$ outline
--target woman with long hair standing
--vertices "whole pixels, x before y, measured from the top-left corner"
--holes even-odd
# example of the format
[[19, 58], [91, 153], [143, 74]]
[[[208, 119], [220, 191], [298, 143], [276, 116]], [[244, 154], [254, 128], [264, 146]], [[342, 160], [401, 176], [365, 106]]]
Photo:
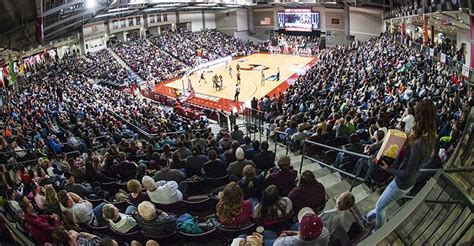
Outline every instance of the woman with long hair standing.
[[394, 176], [394, 178], [386, 188], [376, 203], [375, 208], [368, 213], [366, 218], [370, 224], [375, 219], [375, 231], [383, 226], [386, 221], [386, 210], [390, 203], [402, 198], [413, 188], [417, 174], [421, 166], [430, 156], [435, 146], [436, 138], [436, 127], [435, 118], [436, 110], [433, 102], [429, 99], [425, 99], [416, 103], [415, 112], [415, 124], [408, 138], [406, 149], [407, 153], [401, 165], [398, 169], [389, 167], [386, 163], [382, 161], [381, 167]]

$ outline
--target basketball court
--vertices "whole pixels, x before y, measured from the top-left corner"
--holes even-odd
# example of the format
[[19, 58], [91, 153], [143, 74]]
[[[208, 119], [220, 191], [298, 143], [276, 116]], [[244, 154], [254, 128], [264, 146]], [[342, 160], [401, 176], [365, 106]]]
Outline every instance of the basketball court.
[[[207, 69], [197, 71], [189, 76], [189, 80], [185, 77], [169, 82], [162, 83], [154, 87], [153, 90], [158, 93], [165, 94], [169, 96], [176, 97], [176, 91], [182, 92], [189, 82], [194, 91], [194, 95], [188, 102], [215, 109], [228, 111], [241, 108], [242, 104], [249, 104], [253, 97], [260, 99], [266, 95], [270, 96], [285, 91], [292, 82], [308, 67], [316, 62], [316, 58], [282, 54], [276, 54], [258, 53], [252, 55], [235, 59], [230, 62], [232, 69], [232, 77], [229, 73], [229, 63], [223, 63]], [[239, 63], [241, 81], [239, 98], [238, 102], [234, 102], [234, 96], [236, 91], [237, 77], [237, 72], [236, 67]], [[217, 90], [213, 85], [212, 77], [216, 75], [222, 75], [223, 85], [223, 90]], [[261, 72], [263, 68], [265, 83], [261, 85]], [[276, 80], [277, 69], [280, 69], [280, 81]], [[200, 79], [203, 72], [206, 82]]]

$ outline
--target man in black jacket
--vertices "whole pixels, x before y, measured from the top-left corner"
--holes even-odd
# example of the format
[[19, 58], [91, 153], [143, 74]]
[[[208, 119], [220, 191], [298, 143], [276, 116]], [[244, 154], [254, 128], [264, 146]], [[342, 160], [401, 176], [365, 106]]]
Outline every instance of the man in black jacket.
[[261, 152], [256, 154], [253, 159], [253, 161], [255, 164], [258, 170], [267, 170], [272, 168], [275, 167], [275, 153], [272, 153], [274, 152], [268, 150], [269, 146], [268, 142], [264, 141], [260, 144]]

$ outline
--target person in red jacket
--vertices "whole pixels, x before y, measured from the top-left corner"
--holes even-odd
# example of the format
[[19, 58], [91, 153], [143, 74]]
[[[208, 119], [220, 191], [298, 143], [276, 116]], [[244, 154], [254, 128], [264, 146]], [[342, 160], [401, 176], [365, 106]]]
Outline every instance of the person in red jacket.
[[289, 192], [296, 186], [297, 171], [292, 169], [291, 164], [291, 160], [289, 156], [284, 155], [279, 158], [278, 162], [279, 170], [274, 171], [268, 174], [265, 182], [267, 187], [272, 184], [277, 186], [280, 192], [280, 196], [287, 196]]
[[24, 218], [27, 229], [36, 243], [42, 245], [46, 242], [52, 242], [52, 236], [51, 238], [52, 233], [56, 228], [59, 224], [59, 219], [56, 214], [50, 215], [39, 215], [34, 212], [32, 203], [27, 200], [23, 200], [20, 206], [24, 212]]

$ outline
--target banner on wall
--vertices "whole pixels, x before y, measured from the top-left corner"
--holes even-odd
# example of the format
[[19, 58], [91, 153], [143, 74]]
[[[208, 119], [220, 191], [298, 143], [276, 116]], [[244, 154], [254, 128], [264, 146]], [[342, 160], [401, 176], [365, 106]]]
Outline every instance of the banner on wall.
[[466, 79], [470, 77], [469, 76], [470, 68], [468, 66], [464, 65], [462, 67], [462, 74]]
[[13, 62], [11, 55], [10, 53], [9, 58], [9, 69], [10, 79], [10, 83], [8, 84], [14, 84], [16, 81], [16, 76], [14, 67]]
[[471, 53], [470, 55], [471, 59], [470, 66], [472, 68], [474, 68], [474, 49], [472, 47], [474, 47], [474, 15], [471, 15], [471, 48], [470, 53]]
[[441, 53], [440, 58], [441, 63], [444, 63], [442, 64], [446, 63], [446, 54]]
[[428, 19], [429, 17], [425, 15], [423, 17], [423, 44], [424, 46], [428, 45]]

